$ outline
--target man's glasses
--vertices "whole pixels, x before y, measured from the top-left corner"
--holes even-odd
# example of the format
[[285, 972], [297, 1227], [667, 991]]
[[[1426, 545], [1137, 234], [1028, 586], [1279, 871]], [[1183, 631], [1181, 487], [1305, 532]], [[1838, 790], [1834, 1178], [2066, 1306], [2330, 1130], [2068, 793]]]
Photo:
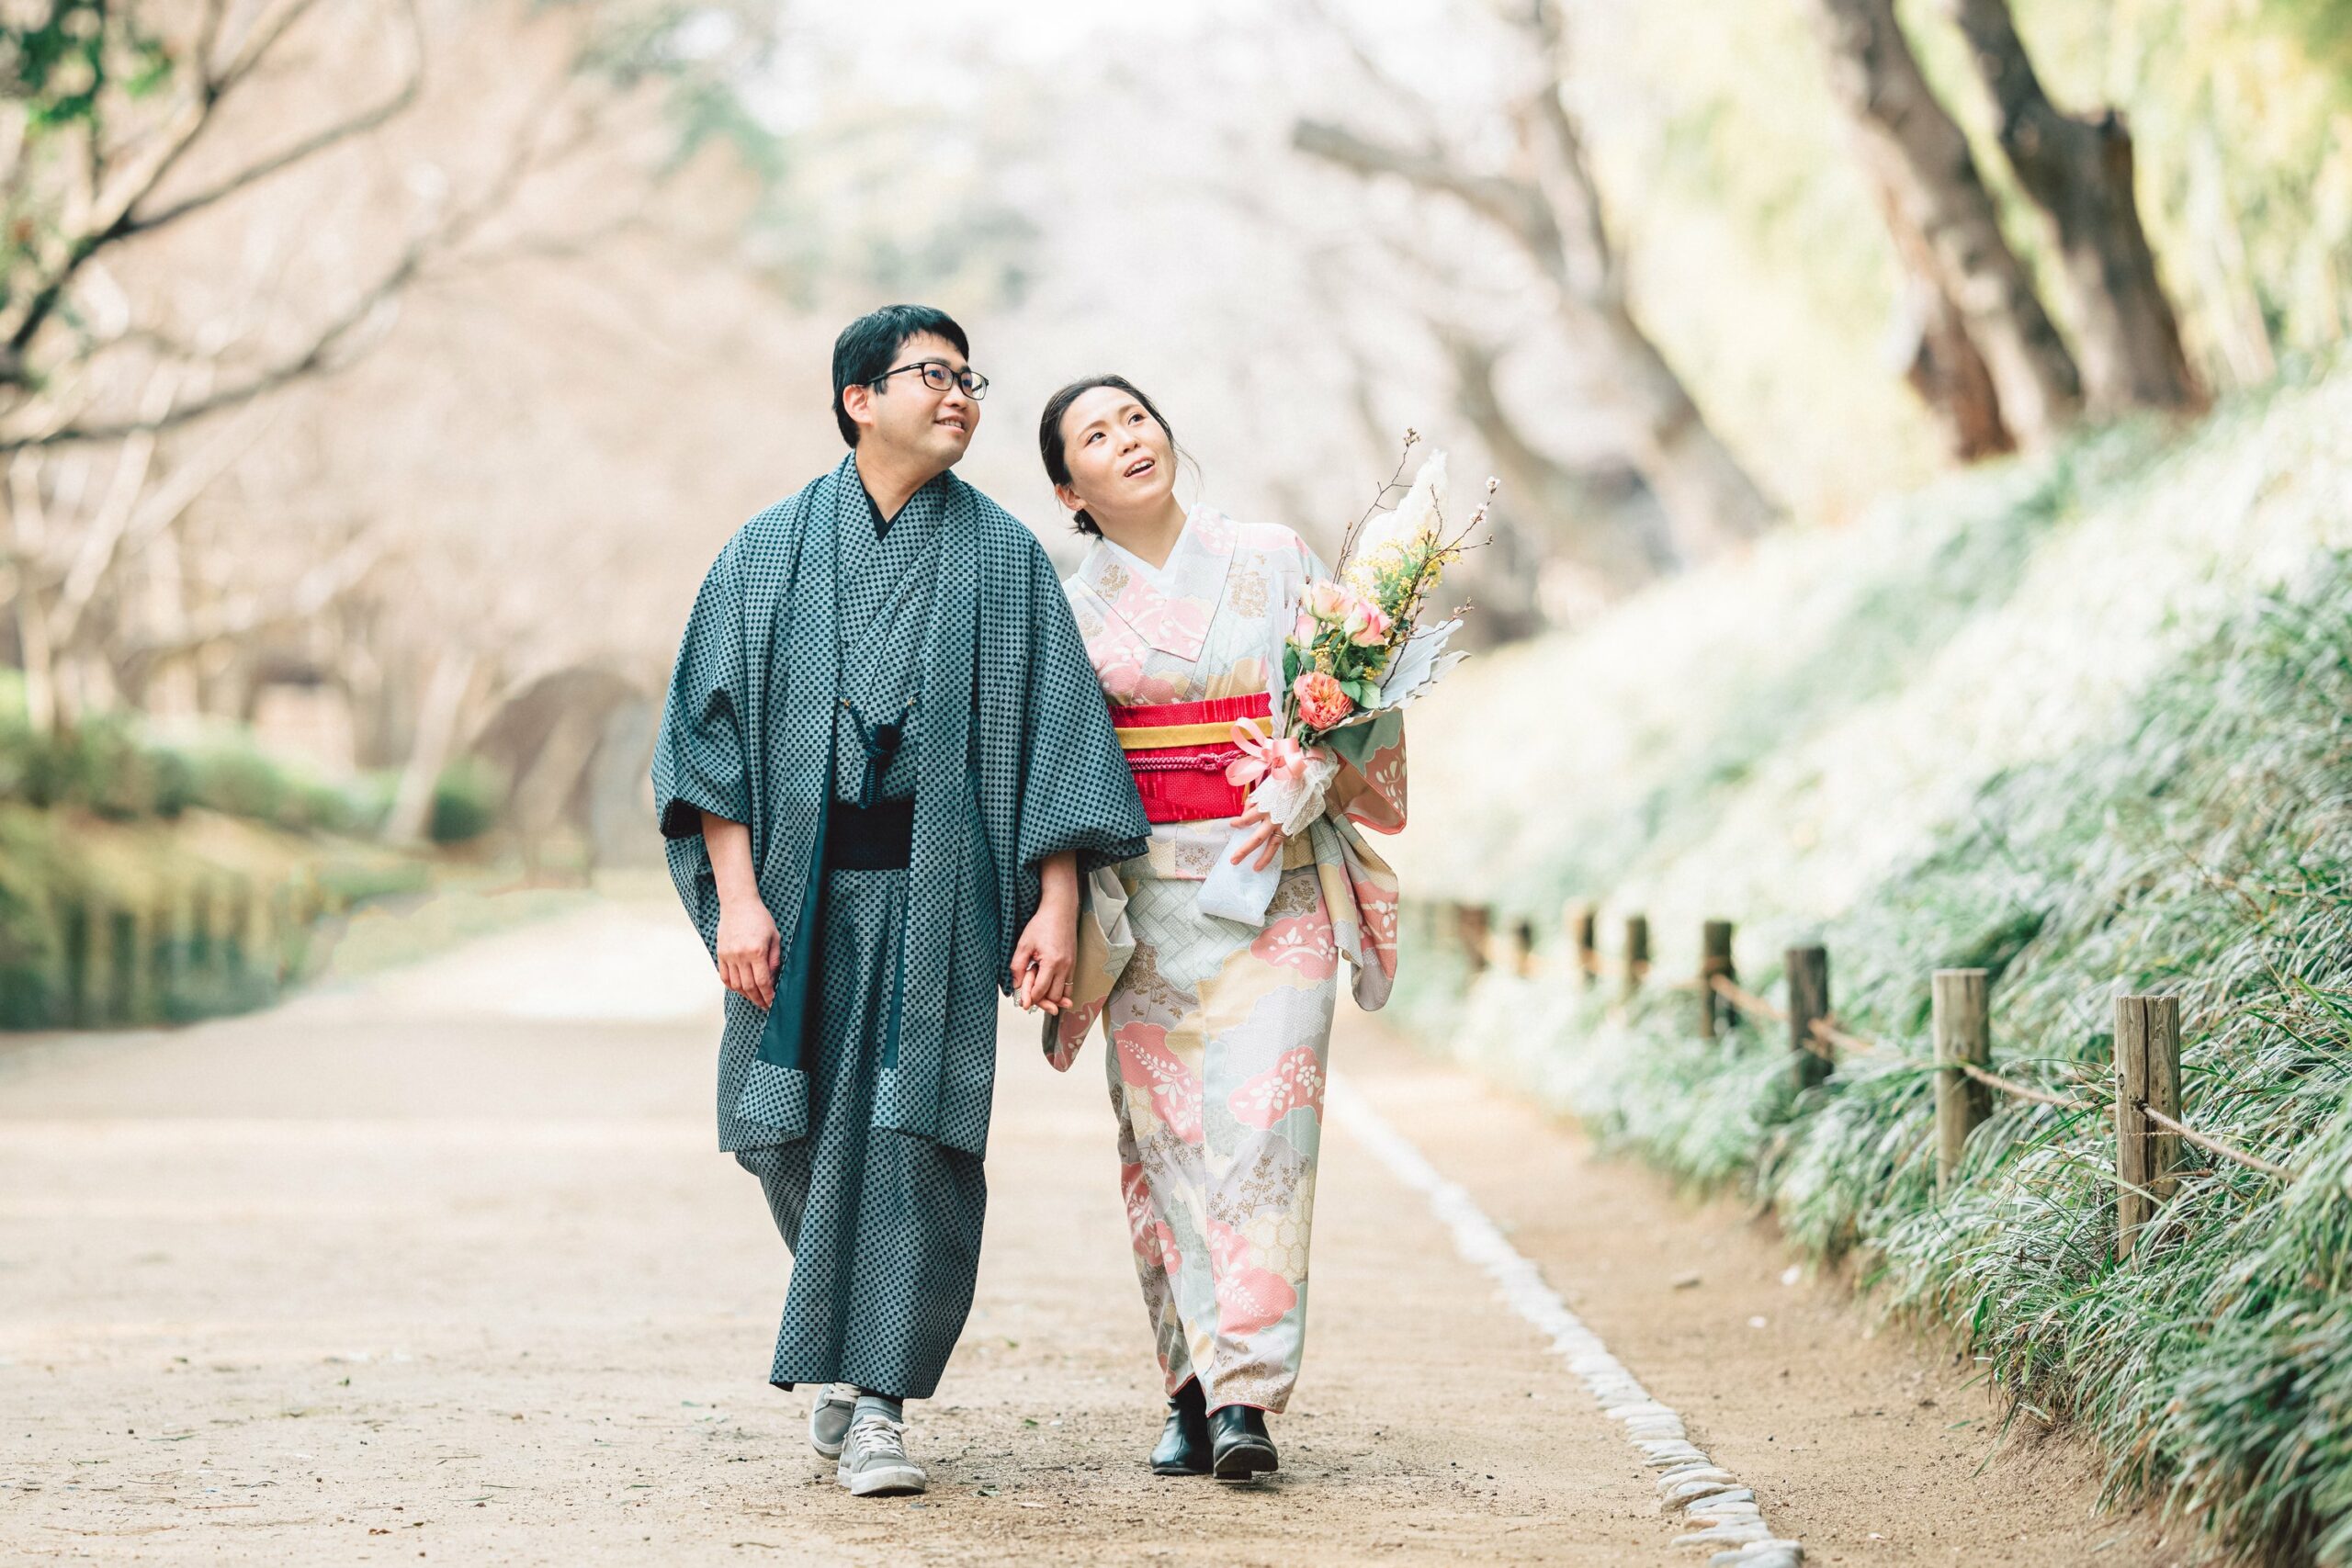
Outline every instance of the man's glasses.
[[869, 385], [877, 386], [891, 377], [910, 371], [920, 374], [925, 386], [935, 392], [945, 393], [954, 386], [960, 385], [967, 396], [976, 400], [983, 400], [989, 383], [989, 378], [967, 367], [960, 372], [954, 371], [943, 361], [929, 360], [897, 367], [875, 378]]

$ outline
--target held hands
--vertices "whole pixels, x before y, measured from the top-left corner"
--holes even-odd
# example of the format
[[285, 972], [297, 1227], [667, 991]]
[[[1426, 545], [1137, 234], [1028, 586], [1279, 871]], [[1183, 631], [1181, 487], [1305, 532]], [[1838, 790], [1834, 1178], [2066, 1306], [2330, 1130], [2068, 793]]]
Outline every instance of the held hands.
[[719, 975], [727, 989], [764, 1009], [773, 1006], [775, 972], [781, 959], [779, 933], [766, 907], [755, 897], [734, 902], [723, 902], [717, 933], [716, 955]]
[[1069, 903], [1048, 897], [1028, 923], [1013, 953], [1010, 968], [1015, 980], [1015, 999], [1024, 1011], [1041, 1010], [1055, 1017], [1069, 1003], [1076, 949], [1076, 910]]

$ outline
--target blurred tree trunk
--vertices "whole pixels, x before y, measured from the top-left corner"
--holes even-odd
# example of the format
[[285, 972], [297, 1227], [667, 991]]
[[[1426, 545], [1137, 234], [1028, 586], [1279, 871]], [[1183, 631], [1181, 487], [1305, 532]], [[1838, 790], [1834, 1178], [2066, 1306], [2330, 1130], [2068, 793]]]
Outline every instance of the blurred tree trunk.
[[2015, 450], [2017, 442], [2002, 412], [1997, 387], [1962, 311], [1940, 278], [1931, 244], [1883, 184], [1879, 190], [1883, 214], [1906, 275], [1902, 313], [1902, 359], [1905, 379], [1943, 429], [1947, 448], [1953, 459], [1965, 464]]
[[1400, 147], [1325, 122], [1301, 120], [1294, 129], [1294, 143], [1300, 151], [1364, 176], [1395, 175], [1425, 191], [1453, 197], [1504, 231], [1553, 288], [1553, 304], [1572, 341], [1601, 356], [1632, 428], [1628, 454], [1673, 523], [1675, 552], [1685, 560], [1701, 561], [1764, 531], [1778, 516], [1777, 509], [1706, 421], [1684, 384], [1633, 313], [1626, 281], [1587, 161], [1580, 133], [1560, 96], [1565, 38], [1556, 3], [1535, 0], [1511, 13], [1543, 67], [1532, 87], [1510, 108], [1521, 143], [1521, 166], [1504, 174], [1467, 169], [1441, 149]]
[[1456, 409], [1476, 431], [1495, 463], [1514, 515], [1534, 515], [1544, 520], [1547, 546], [1589, 569], [1606, 594], [1614, 597], [1675, 570], [1683, 564], [1665, 529], [1648, 525], [1657, 514], [1636, 505], [1638, 486], [1617, 485], [1618, 495], [1604, 498], [1605, 477], [1585, 473], [1538, 449], [1511, 416], [1494, 382], [1498, 355], [1493, 348], [1462, 332], [1440, 330], [1439, 335], [1454, 369]]
[[[1388, 147], [1334, 125], [1304, 120], [1295, 129], [1294, 142], [1302, 152], [1364, 175], [1395, 175], [1429, 192], [1453, 196], [1503, 229], [1555, 287], [1555, 300], [1573, 341], [1602, 355], [1609, 378], [1621, 389], [1634, 434], [1629, 455], [1673, 520], [1679, 555], [1701, 560], [1763, 531], [1776, 510], [1713, 430], [1672, 368], [1631, 314], [1615, 257], [1603, 252], [1598, 266], [1580, 266], [1551, 197], [1535, 179], [1467, 172], [1434, 153]], [[1592, 204], [1579, 153], [1565, 162], [1582, 190], [1580, 204]], [[1606, 245], [1595, 209], [1586, 226]]]
[[2048, 96], [2014, 24], [2007, 0], [1940, 0], [1964, 37], [1996, 107], [2000, 142], [2023, 188], [2054, 223], [2075, 314], [2075, 344], [2086, 397], [2094, 413], [2109, 414], [2141, 407], [2190, 410], [2204, 406], [2205, 395], [2188, 364], [2177, 321], [2136, 207], [2132, 141], [2122, 117], [2110, 107], [2086, 118], [2062, 112]]
[[1856, 130], [1866, 166], [1890, 212], [1899, 245], [1906, 230], [1923, 238], [1941, 293], [1954, 307], [1992, 379], [2002, 422], [2019, 442], [2030, 446], [2045, 441], [2080, 417], [2083, 395], [2078, 369], [2037, 294], [2030, 277], [1999, 230], [1996, 208], [1961, 129], [1928, 87], [1889, 0], [1812, 0], [1812, 11], [1826, 53], [1830, 88]]
[[472, 683], [478, 657], [469, 649], [447, 649], [436, 656], [424, 688], [411, 750], [381, 835], [387, 841], [398, 844], [424, 843], [430, 829], [435, 785], [453, 751], [462, 706]]

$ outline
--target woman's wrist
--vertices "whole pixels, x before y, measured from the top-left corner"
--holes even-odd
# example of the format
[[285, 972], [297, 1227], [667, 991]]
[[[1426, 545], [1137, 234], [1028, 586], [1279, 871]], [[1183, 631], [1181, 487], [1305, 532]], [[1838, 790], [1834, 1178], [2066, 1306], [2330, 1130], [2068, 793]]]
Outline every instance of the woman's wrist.
[[1075, 851], [1065, 851], [1049, 857], [1040, 865], [1040, 913], [1074, 919], [1078, 903], [1078, 880]]

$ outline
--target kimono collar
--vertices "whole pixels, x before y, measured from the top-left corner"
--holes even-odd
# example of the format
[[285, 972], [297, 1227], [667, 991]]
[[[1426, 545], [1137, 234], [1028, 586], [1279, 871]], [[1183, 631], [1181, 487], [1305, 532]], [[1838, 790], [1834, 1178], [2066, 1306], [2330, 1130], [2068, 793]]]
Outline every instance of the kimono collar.
[[1235, 549], [1237, 531], [1230, 520], [1205, 503], [1193, 506], [1165, 564], [1158, 570], [1106, 538], [1096, 538], [1077, 575], [1121, 619], [1155, 649], [1189, 660], [1198, 660], [1211, 623], [1219, 605]]

